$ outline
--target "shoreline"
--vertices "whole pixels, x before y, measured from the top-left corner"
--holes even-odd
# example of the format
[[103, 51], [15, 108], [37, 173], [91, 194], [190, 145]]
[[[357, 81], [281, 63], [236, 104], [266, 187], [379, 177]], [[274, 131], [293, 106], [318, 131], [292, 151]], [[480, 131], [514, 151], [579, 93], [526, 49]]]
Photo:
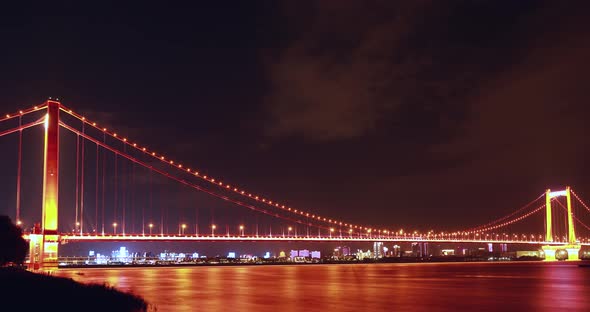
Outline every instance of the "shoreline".
[[[398, 263], [402, 264], [421, 263], [508, 263], [531, 262], [544, 262], [544, 259], [533, 259], [529, 258], [506, 260], [493, 260], [468, 258], [448, 259], [436, 259], [414, 260], [407, 259], [400, 260], [396, 258], [396, 260], [357, 261], [329, 261], [307, 262], [228, 262], [208, 263], [202, 262], [196, 263], [192, 262], [178, 263], [144, 264], [137, 263], [123, 264], [82, 264], [60, 265], [57, 267], [58, 269], [83, 268], [134, 268], [171, 267], [192, 267], [247, 266], [301, 265], [316, 265], [361, 264], [385, 264]], [[583, 262], [590, 261], [581, 259], [574, 261]], [[572, 262], [570, 261], [555, 261], [558, 262]]]

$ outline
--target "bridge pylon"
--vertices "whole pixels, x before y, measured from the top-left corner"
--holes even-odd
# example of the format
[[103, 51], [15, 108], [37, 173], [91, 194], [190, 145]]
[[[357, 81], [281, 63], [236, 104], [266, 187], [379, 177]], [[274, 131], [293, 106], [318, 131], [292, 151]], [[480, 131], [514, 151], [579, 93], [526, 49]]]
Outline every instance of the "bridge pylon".
[[548, 245], [542, 246], [545, 256], [545, 261], [553, 261], [567, 257], [567, 260], [579, 260], [579, 250], [581, 249], [581, 245], [577, 242], [575, 232], [571, 202], [571, 189], [568, 185], [565, 190], [552, 192], [549, 188], [546, 191], [546, 238], [545, 237], [546, 242], [553, 242], [551, 201], [554, 197], [565, 196], [567, 205], [568, 233], [568, 242], [563, 246]]
[[59, 174], [59, 118], [60, 102], [50, 99], [45, 102], [47, 109], [44, 125], [45, 130], [44, 139], [43, 193], [42, 206], [42, 218], [41, 227], [38, 233], [31, 234], [30, 241], [30, 263], [34, 269], [41, 267], [46, 268], [57, 267], [59, 238], [58, 227], [58, 196]]

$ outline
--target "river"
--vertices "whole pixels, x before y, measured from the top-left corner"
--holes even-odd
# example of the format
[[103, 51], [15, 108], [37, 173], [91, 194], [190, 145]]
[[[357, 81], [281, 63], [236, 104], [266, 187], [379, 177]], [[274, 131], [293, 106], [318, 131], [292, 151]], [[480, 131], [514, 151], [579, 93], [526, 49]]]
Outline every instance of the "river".
[[334, 311], [574, 311], [590, 311], [590, 267], [578, 267], [579, 262], [503, 262], [499, 263], [451, 263], [284, 265], [181, 267], [60, 269], [54, 275], [68, 277], [84, 283], [105, 283], [121, 290], [140, 295], [160, 311]]

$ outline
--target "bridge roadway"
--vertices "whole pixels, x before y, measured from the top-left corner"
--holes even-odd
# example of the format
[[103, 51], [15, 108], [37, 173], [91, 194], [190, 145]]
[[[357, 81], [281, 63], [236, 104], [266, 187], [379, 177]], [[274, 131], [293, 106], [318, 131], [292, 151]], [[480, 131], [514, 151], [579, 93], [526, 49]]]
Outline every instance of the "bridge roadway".
[[[85, 234], [80, 235], [70, 234], [61, 234], [59, 238], [60, 242], [64, 243], [71, 242], [103, 242], [126, 241], [144, 241], [148, 242], [167, 241], [182, 241], [189, 242], [193, 241], [206, 242], [235, 241], [241, 242], [246, 241], [254, 242], [263, 241], [279, 242], [284, 241], [323, 242], [406, 242], [411, 243], [415, 242], [436, 243], [474, 243], [485, 244], [489, 243], [498, 244], [513, 244], [546, 245], [560, 246], [568, 244], [565, 242], [552, 242], [529, 240], [501, 240], [454, 238], [443, 238], [405, 237], [385, 237], [381, 236], [369, 237], [355, 237], [335, 235], [331, 237], [327, 236], [287, 236], [279, 235], [257, 236], [213, 235], [183, 235], [155, 234], [151, 235], [147, 234], [126, 234], [107, 234], [103, 235]], [[590, 246], [590, 242], [585, 240], [578, 245], [586, 246]], [[29, 234], [25, 234], [22, 238], [29, 239]]]

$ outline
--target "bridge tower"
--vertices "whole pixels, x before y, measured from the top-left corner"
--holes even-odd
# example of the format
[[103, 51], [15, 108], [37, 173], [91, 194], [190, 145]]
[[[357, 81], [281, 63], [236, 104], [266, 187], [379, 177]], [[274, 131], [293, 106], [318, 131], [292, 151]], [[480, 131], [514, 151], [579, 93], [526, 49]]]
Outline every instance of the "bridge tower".
[[46, 101], [47, 112], [44, 123], [45, 132], [44, 137], [44, 155], [43, 178], [42, 219], [41, 227], [38, 233], [31, 234], [30, 239], [30, 263], [35, 269], [40, 267], [47, 268], [57, 267], [57, 263], [59, 239], [58, 228], [58, 189], [59, 181], [58, 177], [59, 169], [59, 118], [60, 102], [51, 99]]
[[549, 188], [546, 191], [546, 235], [545, 242], [553, 242], [552, 223], [552, 212], [551, 201], [554, 197], [565, 196], [567, 205], [568, 233], [568, 240], [566, 245], [564, 246], [547, 245], [542, 247], [545, 254], [545, 261], [556, 261], [556, 252], [566, 251], [567, 253], [568, 260], [579, 260], [579, 250], [581, 249], [581, 245], [577, 242], [575, 232], [571, 202], [571, 189], [568, 185], [565, 190], [552, 192]]

